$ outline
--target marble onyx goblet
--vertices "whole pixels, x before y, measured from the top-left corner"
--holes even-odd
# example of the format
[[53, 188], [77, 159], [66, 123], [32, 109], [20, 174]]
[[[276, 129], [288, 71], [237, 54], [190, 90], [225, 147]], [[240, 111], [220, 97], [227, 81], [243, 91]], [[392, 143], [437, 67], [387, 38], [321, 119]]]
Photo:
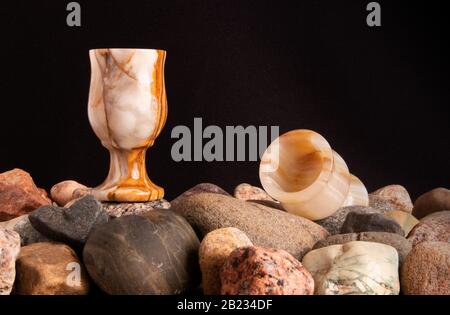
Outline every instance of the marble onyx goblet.
[[91, 76], [88, 107], [88, 115], [91, 126], [104, 147], [108, 149], [110, 156], [110, 164], [109, 173], [105, 181], [99, 186], [92, 190], [92, 194], [102, 201], [131, 202], [142, 202], [156, 200], [162, 198], [165, 190], [152, 182], [147, 175], [145, 159], [147, 149], [152, 146], [160, 133], [165, 123], [167, 115], [167, 103], [164, 78], [164, 67], [166, 52], [162, 50], [148, 49], [94, 49], [89, 51], [91, 66]]

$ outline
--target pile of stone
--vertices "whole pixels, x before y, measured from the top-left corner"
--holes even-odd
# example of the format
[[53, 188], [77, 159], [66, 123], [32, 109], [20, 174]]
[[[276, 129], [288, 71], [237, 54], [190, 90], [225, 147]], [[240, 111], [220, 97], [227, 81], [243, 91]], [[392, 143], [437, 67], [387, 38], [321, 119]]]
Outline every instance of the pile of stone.
[[327, 295], [354, 294], [450, 294], [450, 190], [437, 188], [420, 196], [413, 204], [406, 189], [398, 185], [386, 186], [370, 194], [369, 207], [355, 206], [343, 207], [329, 217], [315, 222], [286, 212], [280, 204], [261, 189], [247, 184], [238, 184], [232, 196], [216, 185], [205, 183], [195, 186], [173, 200], [134, 204], [101, 203], [88, 193], [90, 189], [71, 180], [54, 185], [49, 196], [35, 185], [30, 175], [22, 170], [14, 170], [0, 174], [0, 275], [0, 294], [86, 294], [90, 293], [123, 294], [215, 294], [302, 295], [323, 294]]

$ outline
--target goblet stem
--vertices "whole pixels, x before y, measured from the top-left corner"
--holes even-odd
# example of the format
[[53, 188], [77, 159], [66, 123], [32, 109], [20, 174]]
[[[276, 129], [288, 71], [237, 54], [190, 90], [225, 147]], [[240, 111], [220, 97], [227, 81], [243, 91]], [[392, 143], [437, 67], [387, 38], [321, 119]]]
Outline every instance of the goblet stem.
[[129, 150], [124, 150], [112, 148], [109, 149], [110, 155], [110, 166], [109, 173], [104, 183], [94, 189], [94, 195], [101, 200], [107, 201], [128, 202], [142, 202], [154, 200], [162, 198], [164, 194], [164, 190], [156, 185], [148, 178], [145, 161], [147, 147], [142, 147]]

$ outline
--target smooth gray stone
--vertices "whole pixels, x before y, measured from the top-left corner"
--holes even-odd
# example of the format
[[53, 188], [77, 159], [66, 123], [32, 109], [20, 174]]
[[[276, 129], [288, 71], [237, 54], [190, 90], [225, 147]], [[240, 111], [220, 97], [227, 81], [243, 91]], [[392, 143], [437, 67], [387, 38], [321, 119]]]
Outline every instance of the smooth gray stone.
[[93, 281], [105, 292], [111, 294], [131, 294], [135, 295], [148, 294], [179, 294], [196, 287], [200, 281], [200, 275], [198, 257], [199, 241], [192, 228], [185, 219], [169, 210], [157, 209], [142, 215], [128, 215], [113, 219], [109, 223], [95, 227], [88, 239], [83, 252], [83, 259], [86, 267]]

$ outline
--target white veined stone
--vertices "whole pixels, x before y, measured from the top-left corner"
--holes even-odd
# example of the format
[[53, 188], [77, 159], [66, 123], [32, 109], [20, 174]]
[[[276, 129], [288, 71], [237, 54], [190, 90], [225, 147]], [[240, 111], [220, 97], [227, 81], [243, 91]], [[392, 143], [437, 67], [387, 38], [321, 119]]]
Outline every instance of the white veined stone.
[[312, 274], [315, 281], [315, 294], [324, 295], [339, 295], [348, 294], [371, 295], [395, 295], [399, 293], [398, 258], [398, 252], [391, 246], [379, 243], [358, 241], [354, 241], [344, 244], [334, 245], [314, 250], [305, 255], [302, 261], [303, 266]]

